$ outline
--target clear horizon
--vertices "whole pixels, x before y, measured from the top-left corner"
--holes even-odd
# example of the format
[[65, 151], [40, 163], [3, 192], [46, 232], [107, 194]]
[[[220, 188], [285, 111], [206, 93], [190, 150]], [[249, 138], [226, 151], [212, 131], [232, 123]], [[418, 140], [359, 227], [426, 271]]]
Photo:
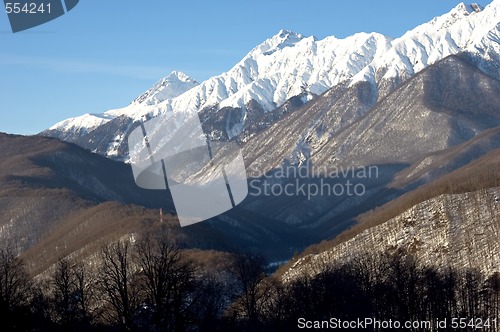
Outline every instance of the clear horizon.
[[[169, 3], [157, 0], [140, 7], [138, 3], [110, 1], [102, 2], [88, 0], [82, 1], [69, 13], [40, 27], [14, 34], [10, 30], [6, 13], [0, 13], [0, 88], [2, 92], [0, 132], [20, 134], [35, 134], [65, 119], [87, 113], [99, 113], [124, 106], [173, 70], [181, 71], [200, 82], [228, 70], [253, 48], [283, 28], [308, 36], [313, 35], [321, 39], [331, 35], [341, 38], [360, 32], [377, 32], [394, 37], [449, 11], [462, 1], [419, 2], [418, 6], [407, 2], [357, 0], [339, 5], [325, 0], [317, 1], [314, 6], [305, 6], [297, 1], [253, 2], [250, 8], [246, 3], [223, 1], [212, 3], [195, 1], [182, 3]], [[484, 7], [492, 1], [475, 1]]]

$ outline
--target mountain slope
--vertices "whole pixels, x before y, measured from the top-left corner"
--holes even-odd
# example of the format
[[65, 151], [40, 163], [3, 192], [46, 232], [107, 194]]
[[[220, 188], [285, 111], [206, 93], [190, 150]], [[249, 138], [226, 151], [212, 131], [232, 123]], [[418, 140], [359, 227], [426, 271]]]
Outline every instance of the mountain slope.
[[318, 274], [328, 262], [346, 260], [368, 252], [373, 253], [408, 251], [415, 254], [419, 262], [444, 270], [447, 266], [477, 269], [487, 275], [500, 271], [499, 243], [500, 221], [500, 174], [497, 169], [500, 164], [500, 150], [496, 149], [482, 157], [433, 182], [419, 188], [367, 214], [360, 216], [360, 223], [334, 240], [315, 245], [308, 249], [302, 257], [282, 270], [285, 279], [292, 279], [303, 273]]
[[[336, 87], [278, 122], [250, 140], [242, 147], [249, 175], [254, 177], [284, 169], [291, 165], [323, 171], [323, 180], [332, 183], [346, 181], [346, 178], [330, 178], [326, 175], [341, 168], [351, 168], [377, 166], [378, 172], [372, 179], [350, 179], [356, 183], [361, 183], [367, 188], [363, 197], [342, 195], [315, 197], [313, 201], [305, 197], [257, 197], [249, 199], [248, 208], [260, 209], [261, 205], [254, 202], [259, 201], [266, 206], [280, 206], [280, 209], [271, 209], [268, 215], [284, 221], [299, 222], [310, 227], [317, 227], [324, 223], [336, 228], [342, 219], [348, 220], [365, 209], [369, 209], [421, 184], [426, 183], [498, 147], [500, 142], [493, 136], [488, 142], [486, 137], [480, 147], [457, 150], [455, 155], [445, 155], [440, 159], [435, 156], [451, 148], [472, 140], [490, 128], [500, 126], [500, 82], [484, 74], [466, 57], [450, 56], [414, 76], [393, 92], [375, 104], [372, 86], [367, 83], [359, 83], [353, 86]], [[420, 177], [394, 178], [400, 174], [410, 174], [424, 159], [427, 164], [420, 166], [426, 173]], [[364, 109], [364, 115], [356, 117], [356, 112]], [[434, 158], [440, 162], [429, 163]], [[297, 179], [293, 177], [287, 181], [293, 182]]]
[[487, 275], [500, 271], [500, 245], [498, 238], [500, 231], [500, 209], [499, 205], [500, 188], [496, 187], [488, 190], [454, 195], [443, 195], [418, 204], [403, 213], [379, 226], [371, 228], [359, 234], [352, 239], [339, 244], [333, 248], [315, 255], [307, 256], [297, 261], [284, 276], [285, 279], [292, 279], [296, 276], [305, 273], [314, 275], [321, 272], [323, 266], [334, 261], [343, 261], [367, 253], [389, 253], [404, 250], [412, 253], [422, 262], [429, 266], [442, 270], [449, 266], [454, 267], [476, 269]]
[[[138, 236], [151, 231], [172, 238], [178, 243], [189, 248], [210, 249], [231, 251], [246, 250], [262, 250], [271, 259], [284, 259], [290, 255], [290, 247], [297, 245], [304, 246], [314, 242], [306, 236], [298, 240], [296, 230], [271, 219], [258, 216], [250, 211], [233, 211], [209, 221], [188, 227], [181, 228], [175, 215], [171, 195], [168, 190], [149, 191], [135, 186], [130, 165], [108, 159], [85, 150], [75, 145], [40, 136], [26, 137], [0, 133], [0, 242], [13, 245], [20, 253], [24, 253], [32, 271], [40, 271], [49, 266], [62, 256], [77, 255], [83, 259], [99, 250], [102, 244], [124, 237]], [[160, 223], [159, 208], [163, 208], [164, 222]]]
[[[152, 207], [164, 207], [169, 210], [169, 200], [158, 193], [139, 190], [129, 178], [130, 167], [90, 153], [74, 145], [47, 138], [14, 136], [0, 133], [0, 210], [0, 238], [3, 243], [11, 243], [21, 252], [37, 244], [45, 237], [59, 229], [79, 215], [88, 213], [84, 223], [91, 223], [97, 216], [87, 211], [107, 204], [106, 201], [115, 201], [113, 210], [106, 209], [106, 218], [103, 222], [115, 223], [124, 210], [128, 210], [129, 217], [137, 222], [142, 219], [147, 210], [142, 207], [127, 207], [127, 204], [134, 203]], [[124, 228], [117, 228], [101, 234], [94, 240], [121, 232]]]

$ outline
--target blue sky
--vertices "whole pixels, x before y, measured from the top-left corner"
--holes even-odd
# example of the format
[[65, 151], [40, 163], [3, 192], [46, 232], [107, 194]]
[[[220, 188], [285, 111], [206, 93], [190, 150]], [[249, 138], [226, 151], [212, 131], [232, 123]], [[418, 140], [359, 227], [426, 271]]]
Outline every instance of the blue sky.
[[[320, 39], [330, 35], [344, 37], [357, 32], [378, 32], [395, 37], [414, 27], [448, 11], [461, 2], [452, 0], [390, 1], [357, 0], [345, 1], [321, 0], [307, 1], [283, 0], [246, 2], [240, 1], [179, 1], [157, 0], [140, 1], [96, 0], [81, 0], [78, 6], [65, 15], [42, 26], [15, 34], [11, 32], [7, 17], [3, 10], [0, 14], [0, 132], [35, 134], [66, 118], [88, 113], [97, 113], [124, 106], [162, 77], [174, 70], [182, 71], [200, 82], [212, 76], [228, 70], [251, 49], [283, 28], [307, 35], [314, 35]], [[475, 1], [484, 6], [491, 1]]]

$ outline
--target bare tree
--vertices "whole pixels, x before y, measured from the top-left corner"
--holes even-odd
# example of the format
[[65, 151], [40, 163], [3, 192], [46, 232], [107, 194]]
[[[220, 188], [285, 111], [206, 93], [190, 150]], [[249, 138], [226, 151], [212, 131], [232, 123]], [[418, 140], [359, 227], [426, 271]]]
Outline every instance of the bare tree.
[[94, 290], [95, 284], [86, 269], [83, 263], [71, 264], [68, 259], [64, 258], [58, 261], [56, 268], [52, 277], [52, 284], [53, 288], [51, 301], [54, 311], [54, 317], [59, 324], [66, 330], [85, 330], [90, 327], [94, 319], [93, 308], [95, 307], [94, 298]]
[[152, 305], [152, 319], [154, 324], [162, 331], [184, 331], [189, 321], [189, 314], [188, 309], [194, 300], [192, 295], [195, 285], [195, 269], [192, 263], [183, 257], [181, 249], [170, 243], [165, 240], [154, 240], [146, 239], [137, 246], [138, 262], [144, 281], [147, 301]]
[[18, 329], [25, 323], [23, 317], [27, 310], [28, 304], [32, 295], [32, 285], [23, 262], [16, 254], [12, 247], [9, 247], [0, 249], [0, 311], [2, 315], [2, 328], [6, 330], [13, 330]]
[[224, 281], [224, 276], [214, 273], [216, 272], [207, 273], [205, 272], [197, 278], [196, 289], [193, 298], [192, 304], [190, 307], [190, 311], [194, 317], [199, 331], [215, 331], [221, 322], [225, 309], [232, 299], [230, 294], [229, 294], [227, 285]]
[[75, 287], [76, 299], [80, 313], [80, 321], [87, 325], [91, 325], [95, 319], [96, 295], [95, 289], [96, 285], [96, 281], [95, 279], [84, 264], [80, 262], [73, 266], [73, 272], [75, 280]]
[[259, 301], [261, 293], [259, 291], [259, 286], [266, 276], [264, 271], [265, 265], [265, 261], [262, 256], [249, 253], [236, 254], [231, 269], [236, 281], [240, 296], [240, 300], [241, 306], [239, 311], [241, 315], [245, 317], [248, 321], [250, 328], [256, 328], [259, 324]]
[[70, 269], [70, 263], [65, 257], [57, 262], [54, 273], [52, 277], [53, 289], [53, 298], [52, 302], [54, 306], [54, 315], [56, 320], [66, 329], [72, 329], [71, 325], [75, 324], [76, 320], [77, 310], [74, 295], [74, 287], [75, 289], [74, 279]]
[[112, 308], [105, 315], [106, 319], [119, 325], [124, 331], [134, 330], [134, 321], [135, 311], [138, 305], [138, 288], [135, 282], [132, 267], [131, 249], [128, 242], [117, 242], [104, 247], [101, 251], [102, 264], [99, 282], [105, 299]]
[[18, 258], [13, 249], [9, 247], [9, 248], [0, 249], [0, 307], [3, 313], [11, 311], [20, 306], [26, 303], [28, 293], [29, 295], [30, 282], [29, 277], [22, 260]]
[[487, 297], [483, 300], [485, 303], [487, 312], [486, 317], [500, 317], [500, 273], [496, 272], [489, 277], [486, 281], [486, 291], [485, 297]]

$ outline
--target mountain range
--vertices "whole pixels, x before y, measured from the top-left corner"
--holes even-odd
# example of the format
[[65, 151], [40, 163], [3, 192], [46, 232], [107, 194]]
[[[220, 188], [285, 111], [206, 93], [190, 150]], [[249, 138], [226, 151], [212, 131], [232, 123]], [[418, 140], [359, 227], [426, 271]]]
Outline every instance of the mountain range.
[[[9, 160], [22, 160], [24, 165], [37, 165], [30, 176], [16, 175], [16, 191], [26, 183], [41, 190], [67, 190], [79, 200], [83, 198], [86, 213], [99, 206], [113, 201], [138, 211], [134, 218], [139, 221], [143, 213], [153, 216], [160, 207], [175, 214], [169, 192], [141, 190], [134, 185], [129, 163], [127, 136], [143, 121], [172, 114], [199, 115], [205, 133], [214, 141], [231, 141], [240, 144], [247, 169], [251, 194], [236, 208], [203, 224], [176, 231], [194, 246], [221, 249], [258, 249], [268, 252], [273, 260], [285, 259], [310, 244], [335, 237], [362, 220], [363, 213], [395, 201], [479, 160], [500, 146], [500, 1], [495, 0], [486, 6], [460, 4], [449, 12], [409, 31], [397, 39], [375, 33], [361, 33], [342, 39], [332, 36], [321, 40], [284, 30], [255, 47], [229, 71], [200, 83], [181, 72], [174, 72], [160, 80], [126, 107], [64, 120], [39, 134], [74, 144], [41, 137], [25, 138], [51, 147], [48, 154], [37, 151], [19, 155], [19, 150], [10, 150]], [[298, 188], [304, 186], [347, 189], [348, 182], [363, 189], [363, 195], [349, 195], [345, 192], [325, 195], [299, 193], [295, 195], [263, 193], [269, 186]], [[3, 218], [2, 226], [18, 221], [20, 206], [28, 206], [24, 215], [30, 215], [34, 209], [53, 210], [41, 200], [36, 207], [26, 203], [5, 205], [5, 209], [15, 217]], [[43, 220], [61, 220], [81, 209], [68, 203], [65, 212], [58, 217], [42, 216]], [[42, 236], [30, 241], [24, 233], [18, 235], [25, 239], [24, 250], [40, 243]], [[370, 176], [360, 176], [357, 170], [376, 169]], [[6, 146], [20, 139], [4, 136]], [[3, 226], [0, 236], [10, 237], [7, 226]], [[423, 199], [416, 199], [408, 209], [423, 203]], [[282, 170], [295, 171], [282, 176]], [[68, 158], [62, 151], [73, 151]], [[296, 176], [303, 170], [308, 176]], [[393, 214], [382, 221], [398, 217]], [[10, 172], [5, 181], [12, 181]]]
[[[405, 33], [401, 38], [393, 38], [376, 33], [359, 33], [343, 39], [338, 39], [333, 36], [321, 40], [284, 30], [257, 46], [229, 71], [209, 79], [200, 84], [183, 73], [174, 72], [161, 80], [126, 107], [99, 114], [89, 114], [59, 122], [41, 134], [76, 143], [93, 151], [116, 159], [127, 160], [124, 135], [135, 122], [171, 112], [197, 112], [213, 114], [222, 121], [216, 121], [216, 128], [209, 128], [211, 138], [240, 139], [245, 142], [256, 131], [249, 128], [263, 129], [256, 125], [268, 113], [285, 113], [339, 85], [351, 87], [359, 83], [368, 83], [372, 88], [371, 95], [365, 96], [369, 105], [348, 116], [351, 121], [343, 121], [341, 128], [364, 114], [366, 110], [412, 76], [449, 55], [468, 52], [480, 59], [479, 67], [493, 77], [500, 77], [497, 54], [499, 50], [498, 10], [500, 6], [498, 1], [494, 1], [483, 10], [480, 6], [460, 4], [448, 13]], [[294, 98], [293, 107], [287, 104]], [[274, 121], [281, 115], [275, 114]]]

